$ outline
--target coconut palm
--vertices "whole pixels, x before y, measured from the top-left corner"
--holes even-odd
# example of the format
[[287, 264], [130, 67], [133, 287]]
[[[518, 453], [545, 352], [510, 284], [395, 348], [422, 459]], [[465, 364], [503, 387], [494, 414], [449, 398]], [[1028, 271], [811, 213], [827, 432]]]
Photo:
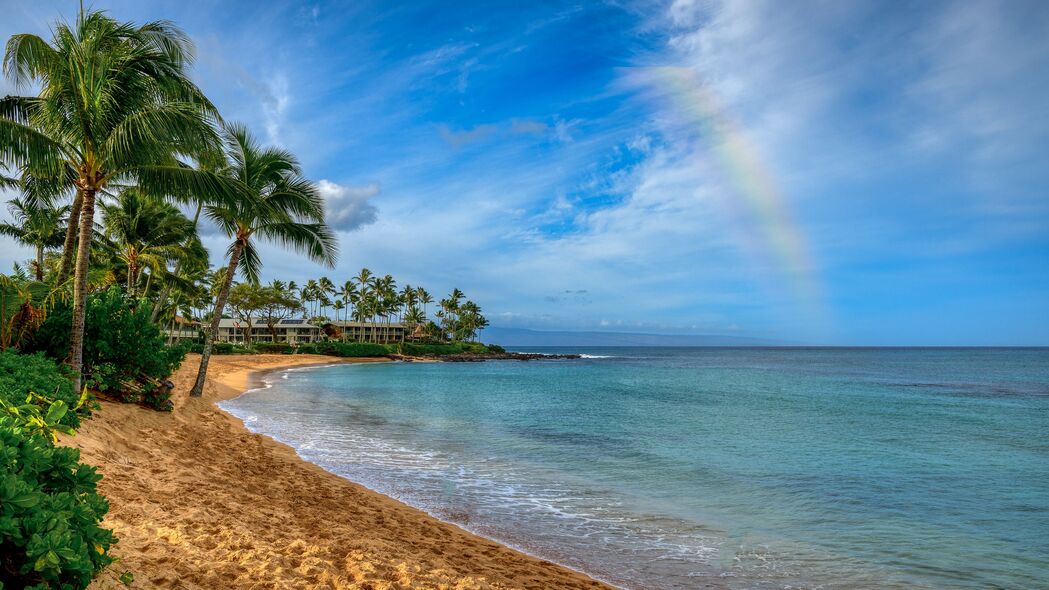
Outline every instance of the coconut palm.
[[165, 202], [152, 200], [145, 196], [136, 188], [122, 190], [115, 202], [102, 204], [104, 236], [107, 240], [106, 249], [126, 266], [127, 275], [126, 280], [127, 292], [135, 297], [142, 270], [149, 268], [150, 278], [167, 274], [168, 264], [182, 262], [203, 250], [192, 221], [175, 207]]
[[[3, 70], [20, 87], [39, 82], [41, 90], [37, 97], [10, 96], [0, 100], [0, 158], [43, 179], [57, 179], [70, 169], [75, 170], [76, 196], [70, 212], [70, 224], [78, 229], [73, 291], [74, 301], [69, 364], [73, 370], [75, 385], [79, 388], [88, 274], [97, 194], [121, 183], [135, 183], [151, 194], [184, 197], [194, 194], [228, 194], [228, 187], [214, 176], [179, 167], [173, 154], [204, 152], [214, 147], [219, 139], [209, 121], [217, 115], [213, 106], [187, 77], [187, 66], [192, 62], [192, 47], [187, 35], [167, 22], [151, 22], [140, 26], [118, 22], [102, 12], [82, 12], [74, 24], [56, 23], [50, 42], [31, 34], [16, 34], [8, 41]], [[65, 251], [63, 269], [69, 268], [73, 248], [71, 238]]]
[[307, 309], [310, 316], [315, 315], [313, 306], [309, 304], [319, 299], [319, 290], [318, 281], [311, 279], [307, 281], [302, 290], [302, 296], [304, 307]]
[[417, 295], [419, 302], [423, 304], [423, 313], [424, 317], [427, 314], [428, 310], [427, 306], [434, 301], [432, 296], [427, 290], [420, 286], [417, 289]]
[[213, 343], [233, 278], [238, 268], [250, 282], [257, 282], [262, 263], [256, 245], [258, 239], [272, 241], [299, 252], [316, 261], [333, 266], [337, 255], [336, 237], [323, 222], [323, 202], [314, 185], [301, 175], [301, 168], [296, 158], [284, 149], [260, 146], [247, 129], [239, 125], [226, 125], [224, 133], [229, 163], [227, 173], [240, 187], [238, 198], [223, 204], [207, 206], [206, 213], [224, 233], [234, 239], [227, 252], [229, 260], [227, 273], [217, 296], [210, 329], [206, 335], [197, 378], [190, 395], [201, 396]]
[[320, 294], [320, 298], [324, 304], [321, 308], [321, 314], [326, 316], [326, 308], [331, 305], [331, 297], [336, 294], [336, 289], [334, 283], [326, 277], [322, 277], [317, 281]]
[[349, 310], [350, 304], [354, 303], [357, 296], [357, 287], [352, 280], [348, 280], [342, 284], [342, 289], [339, 290], [339, 294], [342, 298], [342, 302], [346, 309], [346, 319], [349, 319]]
[[33, 263], [36, 281], [44, 281], [44, 254], [47, 249], [61, 247], [64, 229], [63, 222], [69, 211], [69, 206], [54, 207], [25, 198], [16, 198], [8, 201], [12, 222], [0, 223], [0, 234], [10, 236], [20, 243], [35, 249], [36, 255]]

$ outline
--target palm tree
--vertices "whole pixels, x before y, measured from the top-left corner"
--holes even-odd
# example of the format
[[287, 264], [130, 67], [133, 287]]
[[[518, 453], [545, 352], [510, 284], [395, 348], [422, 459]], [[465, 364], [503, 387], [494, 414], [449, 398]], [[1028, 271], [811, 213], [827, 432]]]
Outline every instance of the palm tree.
[[407, 329], [402, 334], [402, 341], [403, 339], [403, 335], [410, 331], [414, 332], [415, 327], [420, 324], [425, 322], [425, 316], [419, 308], [413, 304], [408, 307], [403, 319]]
[[229, 162], [227, 174], [236, 181], [240, 189], [237, 199], [231, 199], [228, 203], [207, 206], [206, 213], [233, 242], [228, 250], [229, 263], [227, 272], [217, 297], [210, 329], [206, 335], [199, 370], [191, 395], [201, 396], [213, 343], [233, 278], [238, 267], [250, 282], [257, 282], [261, 264], [255, 238], [274, 241], [299, 252], [316, 261], [332, 266], [337, 256], [336, 237], [324, 223], [323, 202], [314, 185], [301, 175], [301, 167], [293, 155], [280, 148], [263, 148], [241, 125], [227, 125], [224, 132]]
[[423, 315], [425, 316], [428, 311], [427, 305], [434, 302], [432, 295], [426, 290], [422, 287], [417, 287], [417, 294], [419, 302], [423, 304]]
[[108, 248], [114, 256], [127, 266], [127, 292], [135, 297], [142, 270], [148, 268], [152, 277], [166, 274], [169, 262], [181, 262], [191, 257], [193, 252], [203, 249], [196, 234], [194, 224], [175, 207], [167, 203], [146, 198], [135, 187], [122, 191], [113, 204], [102, 203], [104, 236], [109, 240]]
[[352, 280], [346, 280], [339, 292], [339, 294], [342, 298], [343, 303], [347, 310], [346, 318], [348, 321], [349, 308], [354, 299], [357, 292], [356, 288]]
[[[229, 194], [217, 177], [178, 167], [174, 153], [198, 153], [214, 147], [219, 139], [208, 120], [218, 116], [213, 106], [189, 79], [186, 70], [192, 59], [192, 46], [185, 33], [166, 22], [153, 22], [140, 26], [116, 21], [101, 12], [81, 13], [73, 26], [57, 23], [50, 42], [33, 34], [17, 34], [8, 41], [4, 62], [5, 72], [20, 88], [37, 81], [42, 87], [37, 97], [10, 96], [0, 100], [0, 157], [42, 179], [57, 179], [70, 169], [75, 171], [76, 198], [70, 212], [70, 224], [80, 224], [74, 275], [74, 302], [69, 362], [75, 385], [79, 390], [88, 273], [92, 239], [96, 195], [117, 184], [133, 182], [152, 194], [185, 197], [192, 194]], [[72, 239], [63, 255], [68, 259], [72, 256]]]
[[308, 315], [312, 316], [315, 315], [313, 307], [307, 304], [317, 301], [319, 289], [317, 281], [313, 279], [309, 279], [304, 286], [302, 290], [302, 296], [304, 307], [308, 309]]
[[325, 315], [326, 308], [331, 305], [331, 301], [330, 297], [336, 294], [336, 289], [331, 280], [326, 277], [321, 277], [318, 281], [318, 288], [320, 292], [320, 298], [324, 304], [321, 309], [321, 314]]
[[0, 234], [6, 235], [27, 246], [35, 248], [36, 252], [34, 263], [36, 281], [43, 281], [44, 253], [46, 249], [62, 246], [63, 221], [69, 210], [69, 206], [53, 207], [23, 198], [16, 198], [8, 201], [10, 211], [14, 223], [0, 223]]

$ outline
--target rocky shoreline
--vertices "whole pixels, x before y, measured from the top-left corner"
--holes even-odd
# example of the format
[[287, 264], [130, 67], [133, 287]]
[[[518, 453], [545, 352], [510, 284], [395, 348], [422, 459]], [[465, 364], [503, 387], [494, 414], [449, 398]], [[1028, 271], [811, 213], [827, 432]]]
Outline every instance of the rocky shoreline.
[[566, 360], [583, 358], [578, 354], [545, 354], [535, 353], [506, 352], [502, 353], [488, 353], [484, 354], [470, 353], [463, 353], [435, 356], [418, 356], [390, 355], [390, 358], [407, 362], [421, 361], [430, 362], [481, 362], [493, 360], [508, 360], [523, 361], [546, 360]]

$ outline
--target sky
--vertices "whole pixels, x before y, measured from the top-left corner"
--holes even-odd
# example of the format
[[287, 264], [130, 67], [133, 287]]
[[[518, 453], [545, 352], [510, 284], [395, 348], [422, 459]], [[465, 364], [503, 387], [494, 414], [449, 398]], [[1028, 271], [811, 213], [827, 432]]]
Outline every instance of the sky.
[[[1049, 3], [1034, 1], [898, 2], [818, 1], [412, 2], [117, 1], [85, 4], [135, 22], [168, 18], [184, 28], [197, 46], [194, 77], [227, 119], [246, 122], [263, 141], [293, 150], [327, 201], [329, 223], [338, 230], [341, 254], [333, 270], [271, 245], [263, 249], [264, 279], [303, 280], [327, 276], [340, 283], [364, 266], [442, 296], [456, 286], [479, 304], [495, 327], [730, 335], [834, 345], [1049, 345]], [[0, 0], [0, 38], [23, 31], [46, 35], [56, 18], [74, 18], [78, 2]], [[29, 257], [30, 251], [0, 240], [0, 268]], [[227, 240], [209, 228], [204, 238], [216, 265]], [[3, 79], [0, 95], [16, 91]]]

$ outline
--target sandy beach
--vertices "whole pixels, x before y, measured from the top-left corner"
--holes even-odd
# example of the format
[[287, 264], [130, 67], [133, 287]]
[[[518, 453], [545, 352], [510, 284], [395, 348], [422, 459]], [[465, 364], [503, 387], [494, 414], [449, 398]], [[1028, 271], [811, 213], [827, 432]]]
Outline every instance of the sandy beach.
[[475, 535], [328, 472], [299, 458], [290, 447], [248, 431], [240, 421], [217, 408], [215, 402], [234, 397], [250, 386], [252, 373], [286, 367], [333, 363], [332, 357], [301, 355], [213, 356], [209, 382], [202, 398], [187, 397], [199, 357], [190, 355], [175, 376], [174, 412], [169, 414], [107, 401], [75, 436], [61, 442], [82, 449], [82, 460], [98, 467], [104, 478], [99, 487], [112, 504], [105, 521], [120, 539], [113, 552], [120, 559], [97, 579], [90, 588], [123, 588], [117, 577], [126, 570], [135, 574], [131, 588], [240, 589], [287, 588], [384, 589], [492, 589], [611, 588], [579, 573], [521, 553]]

